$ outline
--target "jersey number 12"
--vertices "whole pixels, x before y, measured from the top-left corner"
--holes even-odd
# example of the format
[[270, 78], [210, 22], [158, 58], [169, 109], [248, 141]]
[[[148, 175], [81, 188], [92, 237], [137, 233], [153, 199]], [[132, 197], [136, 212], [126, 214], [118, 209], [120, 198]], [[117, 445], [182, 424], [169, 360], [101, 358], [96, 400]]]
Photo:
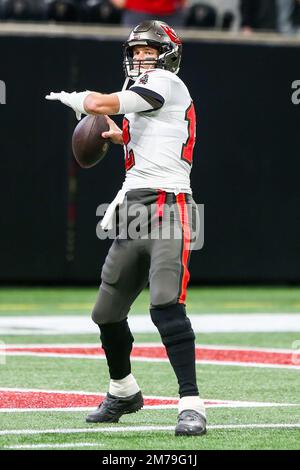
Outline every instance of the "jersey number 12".
[[126, 171], [130, 170], [134, 165], [135, 164], [135, 160], [133, 150], [128, 151], [128, 147], [127, 147], [131, 137], [130, 134], [129, 127], [129, 123], [128, 119], [124, 118], [123, 121], [123, 138], [124, 144], [126, 148], [125, 161], [125, 167]]
[[181, 158], [183, 160], [192, 165], [193, 157], [193, 151], [195, 143], [196, 133], [196, 117], [195, 110], [193, 102], [192, 101], [190, 105], [187, 109], [185, 115], [185, 119], [188, 123], [188, 136], [186, 142], [182, 145]]

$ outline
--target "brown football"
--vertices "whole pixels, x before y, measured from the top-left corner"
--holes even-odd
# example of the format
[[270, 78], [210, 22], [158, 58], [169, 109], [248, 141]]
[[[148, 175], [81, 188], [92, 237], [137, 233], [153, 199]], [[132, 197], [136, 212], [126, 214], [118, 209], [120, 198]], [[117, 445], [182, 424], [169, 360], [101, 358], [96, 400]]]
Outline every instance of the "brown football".
[[109, 127], [104, 116], [100, 115], [95, 116], [93, 115], [88, 115], [79, 122], [74, 130], [72, 138], [72, 147], [74, 155], [79, 165], [83, 168], [89, 168], [94, 166], [101, 160], [103, 159], [107, 152], [109, 147], [109, 140], [102, 137], [102, 132], [108, 131]]

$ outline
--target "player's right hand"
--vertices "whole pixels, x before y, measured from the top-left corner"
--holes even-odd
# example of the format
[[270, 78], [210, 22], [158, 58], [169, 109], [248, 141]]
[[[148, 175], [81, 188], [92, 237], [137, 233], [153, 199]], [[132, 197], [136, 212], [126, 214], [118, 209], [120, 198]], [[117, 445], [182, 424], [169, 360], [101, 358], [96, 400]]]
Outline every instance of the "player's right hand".
[[117, 144], [123, 145], [124, 144], [123, 139], [123, 135], [122, 131], [118, 126], [109, 116], [105, 115], [104, 116], [109, 126], [109, 130], [102, 133], [102, 137], [105, 138], [109, 139], [112, 143]]
[[83, 104], [85, 97], [91, 93], [90, 91], [80, 92], [79, 93], [75, 92], [69, 93], [64, 91], [58, 92], [60, 93], [52, 92], [44, 97], [46, 99], [52, 101], [59, 101], [67, 106], [71, 107], [74, 111], [78, 120], [80, 120], [82, 114], [86, 114]]

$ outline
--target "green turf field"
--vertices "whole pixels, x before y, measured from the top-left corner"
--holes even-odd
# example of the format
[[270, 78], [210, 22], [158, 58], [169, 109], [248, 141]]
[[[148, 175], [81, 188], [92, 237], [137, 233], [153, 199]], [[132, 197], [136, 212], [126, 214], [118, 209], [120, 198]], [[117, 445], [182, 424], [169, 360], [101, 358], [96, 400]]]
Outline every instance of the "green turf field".
[[[119, 424], [109, 425], [89, 425], [84, 421], [87, 411], [22, 411], [0, 413], [0, 448], [5, 449], [23, 448], [38, 449], [95, 449], [104, 450], [143, 449], [147, 450], [252, 449], [300, 449], [300, 369], [296, 369], [216, 364], [197, 364], [199, 386], [202, 397], [210, 400], [269, 403], [277, 406], [207, 407], [208, 433], [203, 437], [175, 437], [173, 429], [176, 422], [177, 409], [145, 409], [133, 415], [122, 416]], [[5, 389], [22, 389], [93, 392], [106, 392], [108, 377], [105, 361], [83, 358], [24, 356], [7, 356], [4, 364], [0, 364], [0, 388]], [[219, 288], [191, 289], [188, 302], [189, 311], [194, 315], [205, 313], [295, 313], [300, 313], [300, 288]], [[73, 315], [89, 315], [98, 289], [89, 288], [61, 289], [11, 289], [0, 289], [0, 329], [2, 316], [53, 315]], [[300, 340], [300, 326], [298, 331], [291, 332], [197, 333], [197, 344], [256, 348], [291, 349], [293, 343]], [[177, 384], [169, 364], [165, 362], [142, 362], [133, 362], [133, 372], [145, 396], [177, 397]], [[0, 339], [7, 344], [79, 344], [98, 343], [98, 334], [54, 335], [2, 335]], [[148, 309], [148, 291], [141, 295], [132, 310], [133, 314], [146, 314]], [[134, 334], [137, 343], [159, 342], [158, 334]]]
[[[300, 288], [296, 287], [282, 288], [271, 287], [267, 288], [259, 287], [247, 288], [241, 287], [199, 288], [191, 287], [188, 292], [187, 305], [189, 313], [194, 314], [202, 313], [253, 312], [276, 312], [280, 313], [287, 312], [300, 312]], [[93, 306], [98, 290], [94, 288], [37, 288], [33, 289], [21, 288], [8, 288], [0, 290], [0, 313], [15, 314], [25, 313], [29, 315], [50, 314], [68, 314], [72, 315], [90, 311]], [[145, 289], [134, 303], [131, 310], [133, 314], [140, 314], [148, 311], [149, 301], [149, 292]]]

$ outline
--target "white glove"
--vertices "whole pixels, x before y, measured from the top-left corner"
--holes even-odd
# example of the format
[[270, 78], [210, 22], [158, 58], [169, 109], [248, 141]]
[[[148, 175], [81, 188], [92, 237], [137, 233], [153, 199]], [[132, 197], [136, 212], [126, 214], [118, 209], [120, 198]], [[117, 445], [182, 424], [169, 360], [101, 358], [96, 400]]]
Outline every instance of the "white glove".
[[83, 105], [85, 97], [91, 93], [91, 91], [79, 92], [80, 93], [75, 92], [69, 93], [63, 91], [59, 93], [51, 92], [50, 95], [46, 95], [45, 99], [54, 101], [57, 100], [70, 107], [76, 112], [76, 117], [79, 121], [81, 118], [81, 114], [89, 114], [85, 110]]

